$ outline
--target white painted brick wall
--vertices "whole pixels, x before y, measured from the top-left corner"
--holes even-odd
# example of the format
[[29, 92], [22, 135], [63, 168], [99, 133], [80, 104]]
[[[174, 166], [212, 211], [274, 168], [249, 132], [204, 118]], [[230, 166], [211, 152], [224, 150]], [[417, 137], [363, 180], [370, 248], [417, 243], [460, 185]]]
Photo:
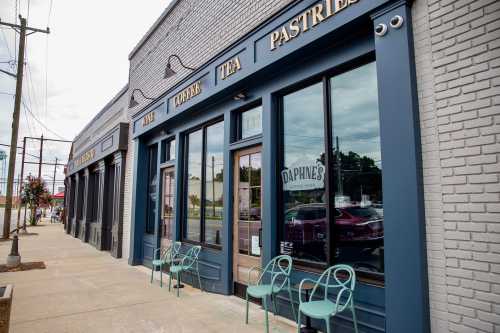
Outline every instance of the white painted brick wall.
[[500, 323], [500, 155], [500, 0], [415, 0], [413, 7], [413, 18], [421, 129], [429, 275], [431, 319], [432, 332], [485, 332], [500, 333]]
[[109, 104], [104, 107], [101, 114], [94, 119], [77, 135], [73, 141], [73, 156], [75, 157], [86, 150], [90, 146], [100, 139], [110, 130], [120, 122], [128, 122], [128, 115], [127, 111], [128, 105], [128, 93], [126, 92], [120, 96], [116, 96], [110, 100]]

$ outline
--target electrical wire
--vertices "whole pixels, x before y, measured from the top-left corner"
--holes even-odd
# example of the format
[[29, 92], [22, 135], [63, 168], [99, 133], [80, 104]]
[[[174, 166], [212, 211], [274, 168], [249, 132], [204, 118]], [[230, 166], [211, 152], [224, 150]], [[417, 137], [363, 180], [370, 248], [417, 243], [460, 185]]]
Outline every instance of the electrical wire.
[[51, 133], [58, 137], [58, 138], [62, 140], [67, 140], [61, 136], [60, 135], [49, 128], [35, 116], [31, 110], [27, 107], [24, 101], [22, 101], [23, 106], [25, 107], [33, 119], [35, 120], [46, 130]]
[[[49, 34], [46, 34], [46, 39], [45, 60], [45, 116], [47, 119], [48, 115], [48, 65], [49, 45]], [[50, 25], [50, 22], [53, 5], [53, 0], [50, 0], [47, 21], [47, 27], [51, 26]]]
[[[5, 34], [4, 29], [1, 29], [2, 35], [8, 52], [9, 56], [9, 58], [13, 59], [12, 55], [7, 39], [6, 35]], [[11, 60], [11, 61], [15, 62], [15, 59]]]

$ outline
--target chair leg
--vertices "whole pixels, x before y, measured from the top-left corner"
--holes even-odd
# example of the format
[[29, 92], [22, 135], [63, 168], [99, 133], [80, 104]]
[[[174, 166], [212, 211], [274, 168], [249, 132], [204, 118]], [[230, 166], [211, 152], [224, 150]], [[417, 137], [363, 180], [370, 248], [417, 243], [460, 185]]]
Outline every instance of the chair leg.
[[198, 278], [199, 286], [200, 291], [203, 291], [200, 277], [199, 271], [197, 268], [197, 274]]
[[154, 282], [153, 281], [153, 277], [154, 271], [155, 266], [153, 265], [151, 270], [151, 274], [150, 283]]
[[272, 303], [273, 303], [274, 312], [274, 316], [278, 315], [277, 314], [277, 311], [276, 296], [275, 294], [271, 294]]
[[180, 281], [181, 275], [179, 271], [177, 274], [177, 297], [179, 297], [180, 283]]
[[160, 283], [161, 289], [163, 285], [162, 280], [163, 282], [162, 278], [163, 268], [161, 264], [160, 267]]
[[245, 324], [249, 325], [248, 324], [249, 308], [249, 300], [248, 293], [246, 293], [246, 315]]
[[171, 284], [172, 278], [172, 274], [170, 271], [169, 276], [169, 288], [168, 289], [170, 293], [171, 290]]
[[267, 301], [267, 297], [263, 297], [263, 303], [265, 311], [265, 323], [266, 333], [269, 333], [269, 327], [268, 312]]
[[299, 310], [297, 318], [297, 333], [301, 333], [301, 321], [300, 310]]
[[331, 328], [330, 327], [330, 322], [329, 317], [327, 317], [325, 318], [326, 328], [326, 332], [329, 333], [330, 333]]
[[295, 308], [292, 296], [292, 293], [289, 287], [288, 289], [289, 297], [292, 309], [293, 318], [296, 320], [297, 320], [297, 315], [295, 311]]
[[353, 319], [354, 329], [355, 333], [358, 333], [357, 318], [356, 319], [355, 309], [353, 305], [351, 308]]

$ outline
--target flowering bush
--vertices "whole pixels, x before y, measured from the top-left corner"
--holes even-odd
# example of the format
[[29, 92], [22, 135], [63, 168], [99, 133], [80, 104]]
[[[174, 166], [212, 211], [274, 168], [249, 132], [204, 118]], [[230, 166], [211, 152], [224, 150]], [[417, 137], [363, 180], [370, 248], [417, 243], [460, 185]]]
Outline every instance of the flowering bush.
[[22, 198], [21, 198], [23, 203], [28, 205], [31, 211], [30, 224], [35, 226], [37, 222], [36, 217], [36, 208], [43, 206], [49, 205], [51, 201], [51, 197], [49, 193], [45, 183], [42, 179], [29, 176], [26, 181], [23, 187]]

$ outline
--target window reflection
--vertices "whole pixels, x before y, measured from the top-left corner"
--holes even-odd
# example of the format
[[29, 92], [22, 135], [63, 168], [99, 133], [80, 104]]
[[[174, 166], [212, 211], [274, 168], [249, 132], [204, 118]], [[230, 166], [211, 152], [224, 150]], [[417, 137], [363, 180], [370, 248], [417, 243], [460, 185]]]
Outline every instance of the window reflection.
[[187, 186], [187, 220], [185, 237], [189, 240], [196, 241], [200, 241], [201, 211], [201, 187], [202, 165], [202, 131], [201, 129], [188, 135], [187, 144], [188, 144], [187, 171], [188, 175]]
[[221, 239], [223, 216], [223, 161], [224, 139], [224, 123], [220, 122], [206, 128], [206, 158], [205, 165], [206, 169], [205, 174], [205, 243], [221, 245]]
[[335, 238], [337, 245], [335, 261], [352, 265], [355, 269], [376, 272], [383, 272], [383, 234], [382, 167], [380, 145], [380, 133], [376, 73], [375, 63], [371, 63], [331, 79], [332, 135], [334, 140], [333, 155], [333, 169], [335, 190], [334, 204], [336, 209], [335, 214]]
[[263, 107], [259, 106], [252, 109], [243, 112], [239, 114], [240, 120], [240, 134], [238, 139], [243, 139], [251, 137], [262, 133], [262, 108]]
[[306, 261], [326, 263], [326, 234], [325, 197], [324, 134], [324, 124], [322, 84], [319, 83], [288, 95], [283, 98], [283, 137], [284, 163], [281, 173], [281, 177], [283, 188], [284, 214], [284, 241], [281, 245], [281, 253], [290, 254], [295, 258]]

